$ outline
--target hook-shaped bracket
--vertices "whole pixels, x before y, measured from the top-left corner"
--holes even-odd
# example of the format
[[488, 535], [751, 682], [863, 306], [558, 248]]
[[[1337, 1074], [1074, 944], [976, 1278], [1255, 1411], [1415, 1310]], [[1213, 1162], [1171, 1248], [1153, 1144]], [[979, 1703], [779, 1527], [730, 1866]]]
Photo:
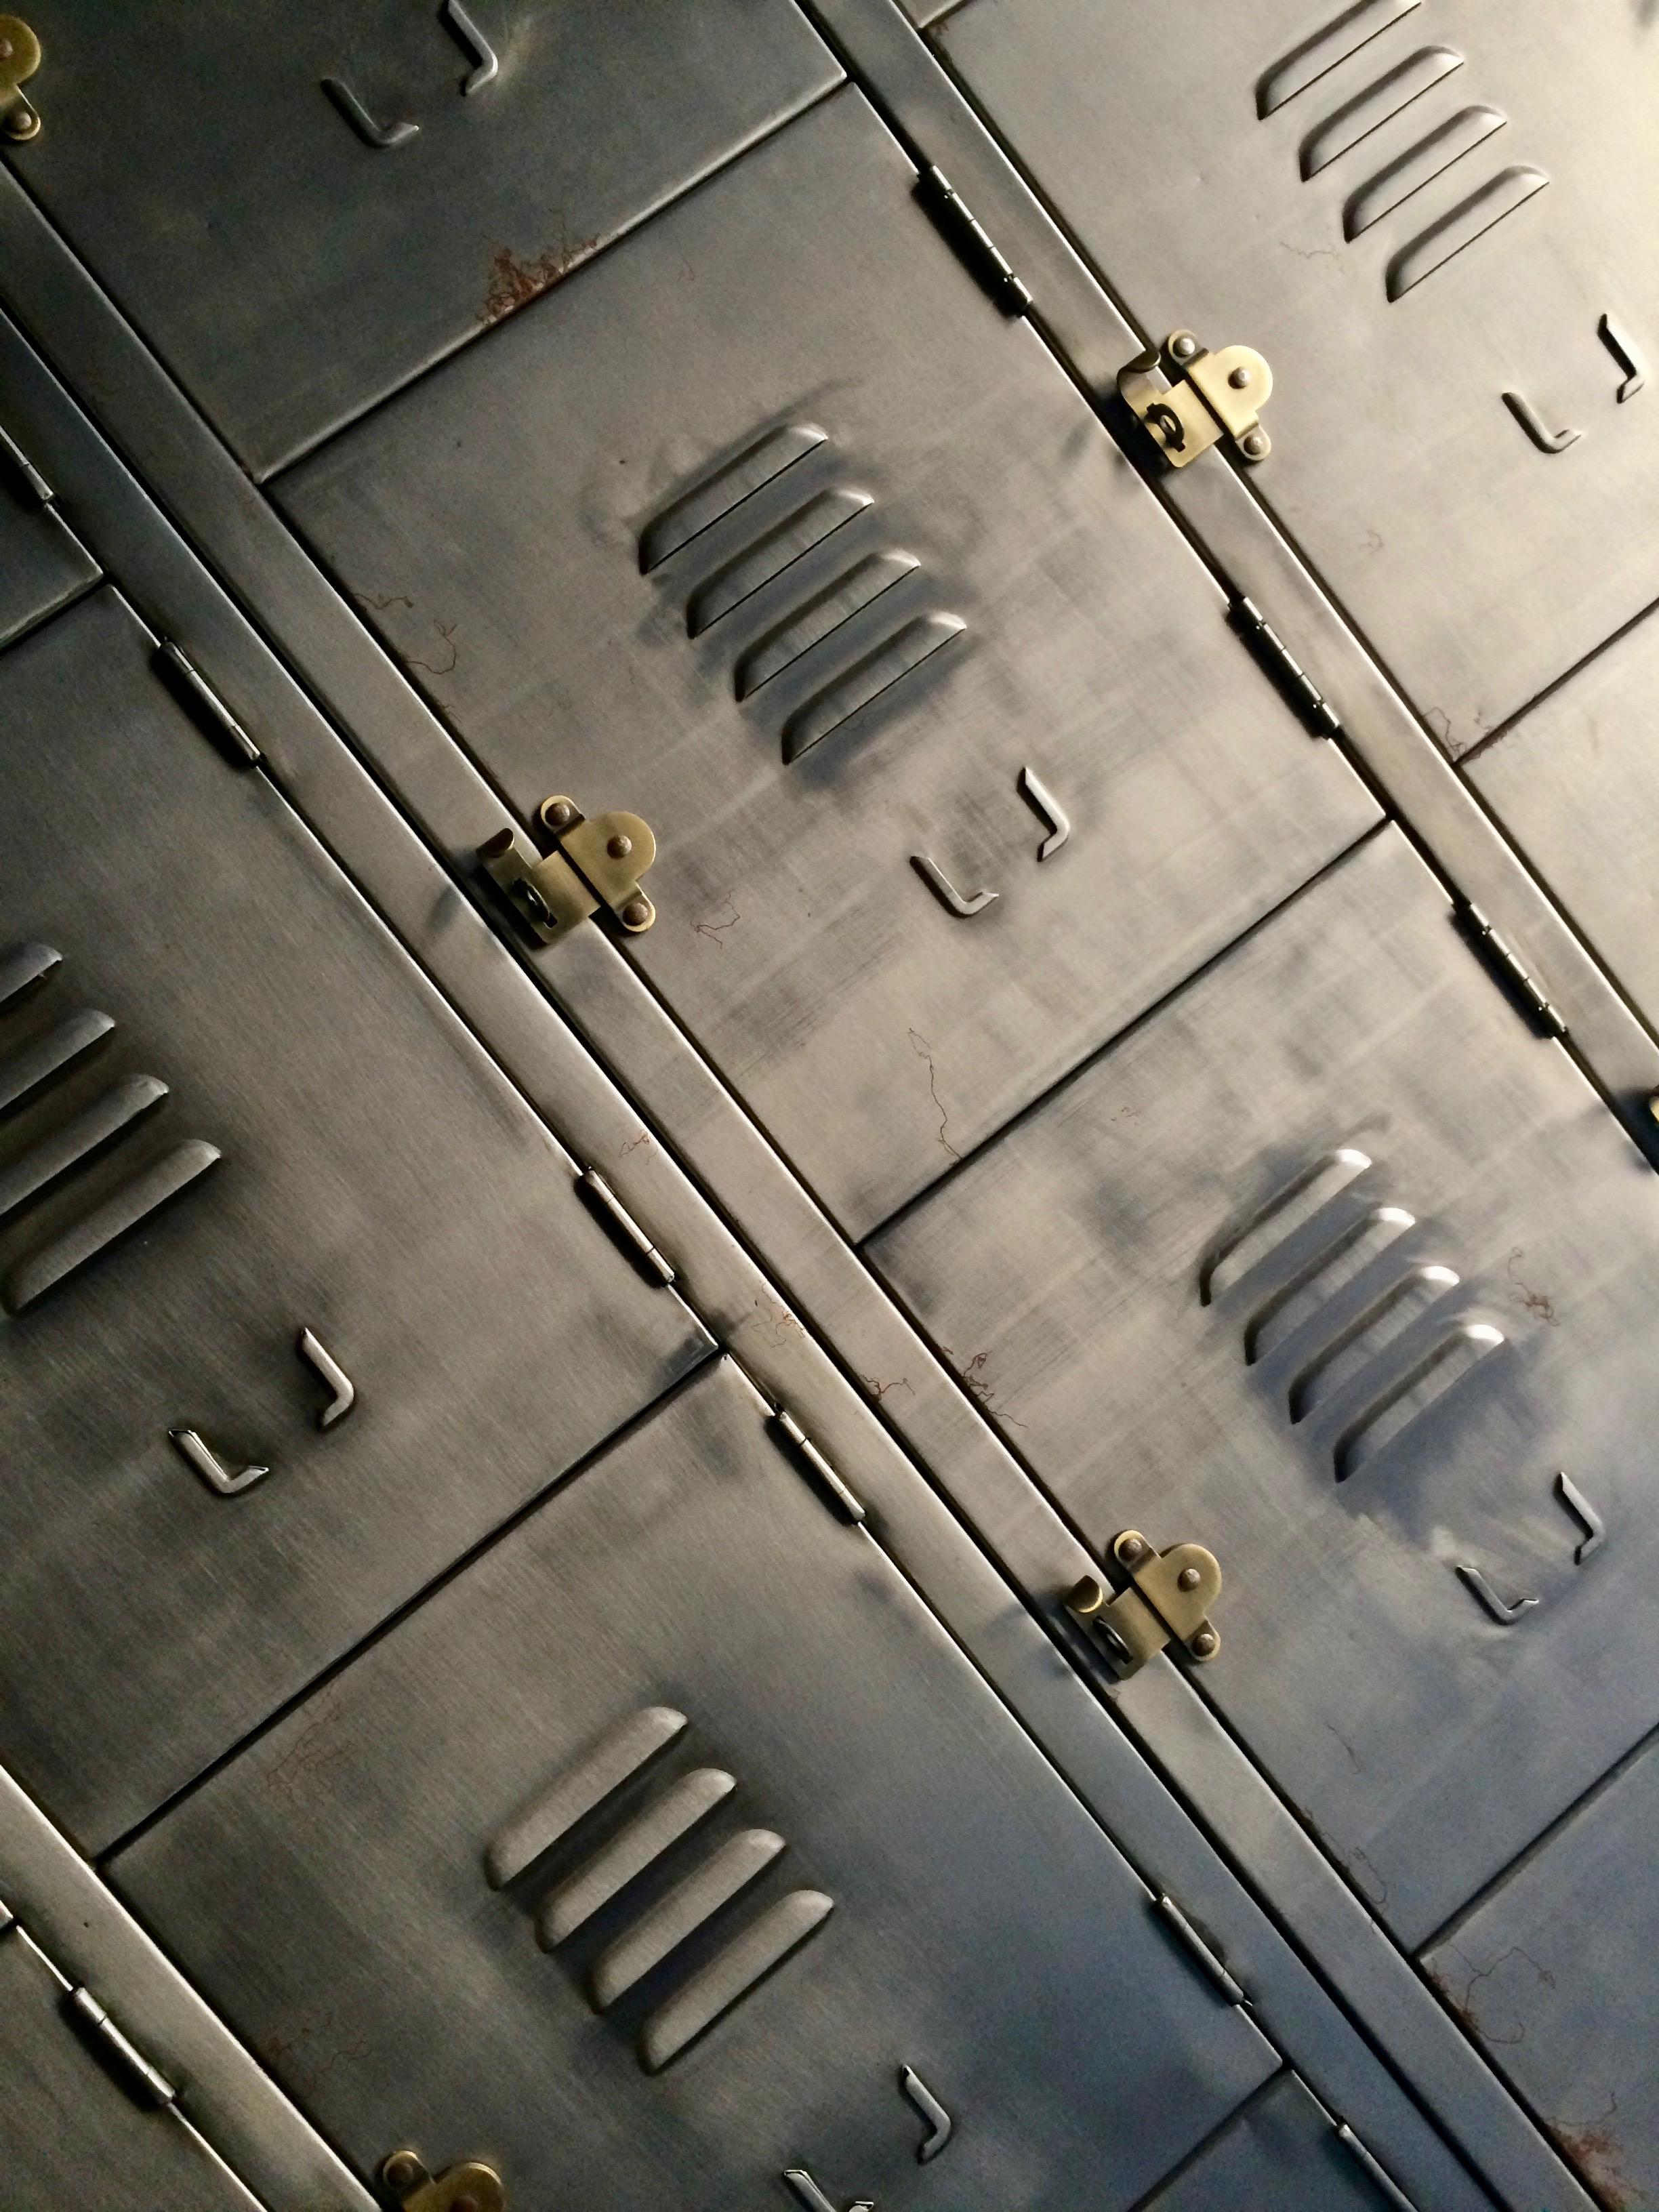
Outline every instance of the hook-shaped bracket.
[[923, 854], [912, 854], [911, 864], [939, 900], [954, 915], [962, 918], [969, 918], [981, 913], [1000, 895], [983, 888], [965, 898], [932, 860]]
[[1616, 404], [1623, 404], [1633, 398], [1644, 388], [1646, 379], [1645, 365], [1633, 343], [1621, 327], [1605, 313], [1599, 319], [1596, 334], [1626, 374], [1616, 395]]
[[1456, 1572], [1486, 1611], [1502, 1626], [1512, 1626], [1527, 1612], [1541, 1603], [1536, 1595], [1522, 1596], [1510, 1603], [1503, 1600], [1479, 1568], [1470, 1565], [1457, 1563]]
[[[837, 2209], [824, 2193], [808, 2170], [799, 2168], [784, 2169], [782, 2179], [808, 2212], [837, 2212]], [[860, 2199], [848, 2209], [848, 2212], [877, 2212], [872, 2200]]]
[[1606, 1534], [1605, 1523], [1598, 1512], [1565, 1471], [1558, 1471], [1555, 1479], [1555, 1493], [1566, 1510], [1584, 1529], [1584, 1539], [1574, 1548], [1575, 1565], [1581, 1565], [1604, 1540]]
[[1070, 818], [1048, 789], [1029, 766], [1022, 766], [1018, 781], [1018, 790], [1047, 825], [1049, 832], [1039, 846], [1036, 856], [1038, 862], [1046, 860], [1062, 848], [1071, 835]]
[[368, 145], [381, 150], [400, 148], [418, 133], [420, 125], [404, 119], [386, 126], [377, 123], [350, 88], [337, 78], [321, 79], [322, 88], [358, 137]]
[[356, 1401], [356, 1385], [307, 1326], [301, 1330], [296, 1346], [299, 1354], [312, 1366], [333, 1393], [332, 1401], [318, 1414], [318, 1426], [325, 1431], [349, 1414]]
[[476, 64], [460, 87], [464, 96], [470, 96], [483, 89], [496, 77], [499, 69], [498, 57], [459, 0], [444, 0], [441, 19]]
[[1537, 448], [1547, 453], [1559, 453], [1578, 441], [1583, 434], [1577, 428], [1568, 428], [1552, 432], [1528, 400], [1518, 392], [1506, 391], [1502, 395], [1504, 403]]
[[954, 2123], [949, 2112], [908, 2063], [899, 2069], [898, 2080], [901, 2091], [928, 2124], [928, 2133], [918, 2147], [916, 2154], [918, 2163], [928, 2163], [945, 2148], [953, 2132]]
[[252, 1464], [233, 1470], [223, 1462], [198, 1431], [191, 1428], [172, 1428], [167, 1436], [185, 1461], [212, 1490], [220, 1495], [233, 1496], [248, 1489], [270, 1472], [269, 1465]]

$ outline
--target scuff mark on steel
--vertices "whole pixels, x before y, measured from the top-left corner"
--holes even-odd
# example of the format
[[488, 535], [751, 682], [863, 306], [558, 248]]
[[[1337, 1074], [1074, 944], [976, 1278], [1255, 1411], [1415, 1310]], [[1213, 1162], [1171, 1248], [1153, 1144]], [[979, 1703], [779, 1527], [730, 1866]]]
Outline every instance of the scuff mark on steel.
[[447, 623], [434, 619], [432, 626], [449, 652], [450, 659], [441, 667], [410, 654], [402, 654], [405, 665], [411, 669], [420, 669], [435, 677], [447, 676], [459, 663], [459, 649], [454, 641], [454, 632], [458, 625], [453, 623]]
[[742, 917], [735, 906], [733, 889], [729, 888], [722, 896], [721, 906], [730, 910], [728, 918], [720, 921], [703, 920], [691, 924], [695, 933], [715, 943], [724, 950], [724, 933], [737, 926]]
[[1521, 1294], [1521, 1303], [1526, 1310], [1536, 1316], [1550, 1327], [1559, 1326], [1552, 1297], [1533, 1289], [1516, 1273], [1515, 1263], [1524, 1255], [1525, 1248], [1517, 1245], [1510, 1251], [1506, 1271], [1511, 1281]]
[[949, 1115], [939, 1093], [936, 1069], [931, 1047], [926, 1039], [912, 1028], [908, 1032], [913, 1051], [926, 1062], [933, 1103], [939, 1116], [938, 1139], [942, 1147], [952, 1159], [960, 1159], [961, 1154], [950, 1142], [946, 1134]]

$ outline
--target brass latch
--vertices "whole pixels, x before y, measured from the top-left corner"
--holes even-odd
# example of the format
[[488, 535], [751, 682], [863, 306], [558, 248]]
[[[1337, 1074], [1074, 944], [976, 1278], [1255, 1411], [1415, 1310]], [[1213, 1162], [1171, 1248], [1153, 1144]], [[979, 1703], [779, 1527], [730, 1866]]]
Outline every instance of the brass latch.
[[38, 136], [41, 128], [41, 118], [20, 88], [38, 71], [42, 56], [40, 43], [33, 31], [19, 18], [0, 15], [0, 134], [15, 142], [26, 142]]
[[1175, 1638], [1200, 1663], [1214, 1658], [1219, 1648], [1219, 1636], [1206, 1617], [1222, 1587], [1221, 1571], [1214, 1555], [1200, 1545], [1186, 1543], [1158, 1553], [1138, 1531], [1126, 1530], [1115, 1538], [1111, 1547], [1112, 1559], [1131, 1576], [1132, 1588], [1115, 1594], [1092, 1576], [1079, 1581], [1065, 1599], [1068, 1611], [1101, 1640], [1121, 1676], [1127, 1679]]
[[[1246, 461], [1260, 461], [1271, 452], [1271, 443], [1258, 418], [1273, 387], [1272, 371], [1262, 356], [1246, 346], [1231, 346], [1208, 352], [1191, 331], [1171, 332], [1159, 350], [1139, 354], [1117, 374], [1118, 392], [1173, 467], [1183, 467], [1224, 437]], [[1168, 384], [1156, 380], [1160, 369]]]
[[586, 818], [571, 799], [556, 795], [543, 801], [538, 817], [555, 842], [552, 852], [539, 854], [520, 832], [508, 827], [478, 848], [478, 857], [520, 917], [542, 944], [555, 944], [605, 905], [629, 933], [642, 933], [656, 919], [654, 905], [641, 889], [641, 878], [654, 860], [657, 843], [650, 827], [638, 816], [618, 811]]
[[403, 2212], [506, 2212], [507, 2200], [502, 2181], [494, 2169], [477, 2160], [466, 2160], [434, 2177], [416, 2154], [405, 2148], [392, 2154], [382, 2164], [380, 2179], [382, 2185]]

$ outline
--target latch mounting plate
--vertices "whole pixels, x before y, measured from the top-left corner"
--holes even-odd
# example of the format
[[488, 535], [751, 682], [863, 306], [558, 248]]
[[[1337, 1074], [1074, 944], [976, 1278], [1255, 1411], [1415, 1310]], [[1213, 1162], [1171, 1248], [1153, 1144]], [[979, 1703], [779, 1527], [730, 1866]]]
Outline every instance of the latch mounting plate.
[[605, 905], [628, 934], [638, 934], [649, 928], [657, 918], [654, 905], [641, 887], [641, 879], [657, 856], [654, 833], [638, 815], [617, 811], [586, 818], [572, 799], [556, 794], [542, 802], [538, 820], [554, 842], [551, 852], [539, 854], [521, 832], [510, 827], [499, 832], [477, 849], [486, 870], [531, 933], [544, 945], [556, 943]]
[[1265, 358], [1250, 348], [1235, 345], [1208, 351], [1191, 331], [1176, 331], [1158, 348], [1139, 355], [1117, 373], [1118, 392], [1173, 468], [1183, 467], [1224, 439], [1245, 461], [1260, 462], [1271, 452], [1271, 442], [1258, 416], [1273, 388], [1272, 372]]
[[1139, 1531], [1121, 1531], [1110, 1547], [1112, 1559], [1132, 1578], [1129, 1589], [1114, 1592], [1094, 1576], [1082, 1578], [1066, 1596], [1066, 1609], [1101, 1641], [1121, 1677], [1127, 1679], [1173, 1640], [1180, 1642], [1194, 1660], [1204, 1664], [1218, 1655], [1220, 1639], [1207, 1615], [1222, 1587], [1221, 1570], [1213, 1554], [1201, 1546], [1184, 1542], [1159, 1553]]
[[403, 2148], [390, 2154], [382, 2163], [380, 2176], [382, 2187], [402, 2212], [507, 2212], [507, 2195], [499, 2173], [482, 2161], [470, 2160], [450, 2167], [434, 2177], [416, 2152]]

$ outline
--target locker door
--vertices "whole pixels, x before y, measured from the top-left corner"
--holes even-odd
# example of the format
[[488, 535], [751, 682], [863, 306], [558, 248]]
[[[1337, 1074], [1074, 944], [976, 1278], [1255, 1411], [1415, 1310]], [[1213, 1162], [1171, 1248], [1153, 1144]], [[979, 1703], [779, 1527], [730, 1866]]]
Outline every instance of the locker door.
[[29, 15], [45, 56], [26, 90], [43, 120], [39, 136], [7, 151], [13, 170], [64, 231], [252, 471], [262, 476], [442, 356], [489, 329], [670, 198], [824, 92], [839, 73], [791, 0], [701, 0], [694, 11], [664, 0], [153, 0], [112, 21], [101, 0], [49, 0]]
[[647, 1285], [574, 1189], [574, 1169], [410, 964], [260, 770], [232, 766], [163, 688], [147, 633], [106, 589], [0, 659], [0, 1357], [3, 1357], [0, 1561], [0, 1753], [88, 1848], [118, 1835], [701, 1358], [708, 1340], [670, 1288]]
[[945, 248], [914, 193], [915, 173], [858, 95], [844, 92], [779, 135], [502, 332], [279, 479], [276, 495], [524, 820], [554, 793], [642, 814], [660, 848], [649, 886], [661, 920], [629, 944], [650, 978], [832, 1212], [860, 1235], [959, 1158], [1076, 1060], [1363, 832], [1376, 809], [1346, 766], [1295, 720], [1228, 629], [1221, 598], [1028, 328], [1006, 320]]
[[1638, 4], [1562, 10], [1541, 0], [1495, 9], [1474, 0], [1277, 0], [1224, 10], [1193, 0], [1127, 21], [1087, 0], [971, 0], [937, 24], [939, 48], [1138, 321], [1154, 337], [1191, 325], [1211, 344], [1246, 342], [1273, 367], [1272, 453], [1251, 479], [1454, 756], [1475, 744], [1653, 599], [1659, 585], [1650, 526], [1659, 495], [1659, 405], [1648, 367], [1659, 339], [1659, 282], [1645, 241], [1659, 168], [1650, 120], [1659, 79], [1659, 24]]
[[1443, 896], [1396, 830], [1385, 830], [874, 1243], [875, 1259], [1022, 1457], [1102, 1553], [1122, 1530], [1206, 1545], [1220, 1558], [1228, 1595], [1218, 1654], [1194, 1674], [1389, 1928], [1417, 1947], [1651, 1726], [1656, 1617], [1644, 1598], [1657, 1544], [1648, 1440], [1659, 1406], [1643, 1334], [1630, 1325], [1659, 1280], [1659, 1192], [1648, 1169], [1557, 1046], [1537, 1036], [1472, 955]]
[[678, 2204], [724, 2212], [764, 2203], [1053, 2208], [1129, 2205], [1275, 2069], [1273, 2049], [1170, 1937], [1146, 1890], [891, 1566], [868, 1531], [833, 1516], [782, 1450], [747, 1379], [720, 1362], [113, 1860], [112, 1878], [330, 2137], [367, 2173], [405, 2145], [435, 2168], [471, 2156], [495, 2168], [514, 2204]]

